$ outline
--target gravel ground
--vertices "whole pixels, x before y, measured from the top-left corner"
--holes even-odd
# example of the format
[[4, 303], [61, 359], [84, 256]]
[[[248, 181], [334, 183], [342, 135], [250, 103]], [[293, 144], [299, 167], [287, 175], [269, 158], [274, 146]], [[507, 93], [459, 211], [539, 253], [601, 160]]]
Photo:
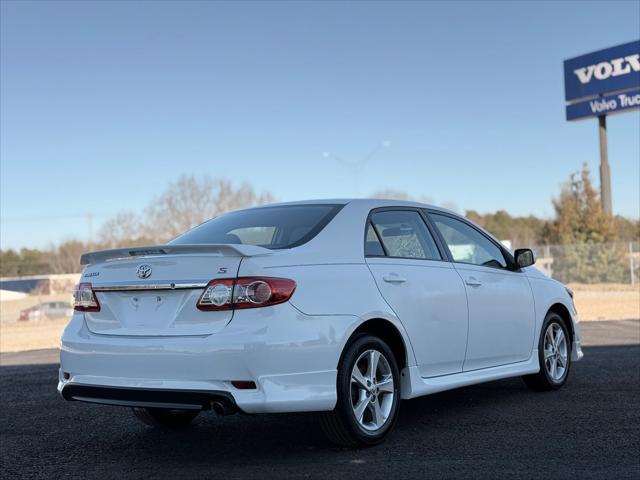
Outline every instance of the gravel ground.
[[1, 478], [37, 477], [116, 478], [346, 478], [469, 478], [640, 478], [640, 322], [593, 322], [583, 325], [586, 358], [574, 365], [566, 386], [556, 393], [531, 393], [518, 378], [451, 391], [403, 402], [399, 424], [384, 445], [361, 450], [338, 449], [325, 442], [319, 430], [316, 414], [238, 415], [220, 418], [206, 411], [184, 433], [157, 432], [137, 422], [127, 409], [62, 401], [55, 392], [57, 364], [39, 362], [56, 361], [56, 350], [0, 355], [0, 421]]

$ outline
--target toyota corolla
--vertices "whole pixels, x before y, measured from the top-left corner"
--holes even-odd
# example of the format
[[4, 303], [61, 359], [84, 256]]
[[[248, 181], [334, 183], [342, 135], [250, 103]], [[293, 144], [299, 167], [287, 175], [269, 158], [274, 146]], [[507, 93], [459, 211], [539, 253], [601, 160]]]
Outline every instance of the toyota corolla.
[[321, 427], [332, 442], [348, 446], [379, 444], [394, 427], [402, 400], [492, 380], [521, 376], [533, 390], [556, 390], [566, 382], [572, 362], [582, 358], [578, 321], [571, 291], [534, 268], [535, 254], [529, 249], [509, 250], [483, 229], [451, 211], [412, 202], [358, 199], [302, 202], [271, 205], [230, 212], [202, 224], [165, 245], [96, 251], [80, 257], [85, 269], [74, 293], [74, 314], [62, 337], [58, 391], [65, 399], [131, 407], [135, 415], [146, 424], [172, 429], [187, 426], [201, 411], [212, 410], [218, 414], [321, 411]]

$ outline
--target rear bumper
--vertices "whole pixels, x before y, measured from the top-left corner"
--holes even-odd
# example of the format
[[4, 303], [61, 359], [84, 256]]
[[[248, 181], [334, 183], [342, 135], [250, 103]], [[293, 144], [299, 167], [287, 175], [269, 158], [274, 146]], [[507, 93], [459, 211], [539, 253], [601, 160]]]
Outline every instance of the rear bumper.
[[[344, 341], [358, 319], [354, 316], [336, 315], [311, 316], [303, 314], [290, 304], [286, 303], [262, 309], [237, 310], [231, 322], [221, 331], [208, 336], [186, 337], [133, 337], [97, 335], [88, 331], [82, 313], [76, 313], [63, 333], [58, 390], [65, 399], [126, 406], [171, 406], [175, 408], [208, 408], [213, 400], [223, 396], [246, 413], [307, 411], [324, 411], [333, 409], [336, 401], [336, 368]], [[234, 388], [231, 381], [255, 381], [257, 388], [248, 390]]]
[[181, 390], [165, 390], [143, 389], [85, 385], [72, 383], [65, 386], [61, 393], [64, 399], [71, 401], [73, 400], [94, 403], [134, 407], [141, 407], [208, 410], [214, 402], [224, 402], [235, 407], [235, 402], [232, 396], [227, 392], [212, 392]]

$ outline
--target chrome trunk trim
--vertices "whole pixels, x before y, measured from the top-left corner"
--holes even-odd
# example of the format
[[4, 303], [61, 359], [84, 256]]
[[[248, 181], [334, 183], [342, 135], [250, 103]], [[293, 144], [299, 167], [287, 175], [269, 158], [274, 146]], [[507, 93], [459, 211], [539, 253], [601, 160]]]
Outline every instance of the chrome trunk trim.
[[108, 282], [92, 284], [93, 291], [103, 292], [106, 291], [119, 291], [170, 290], [193, 289], [201, 289], [205, 288], [209, 281], [205, 280], [177, 281], [172, 282], [164, 280], [156, 280], [158, 281], [130, 282], [126, 283], [118, 282]]

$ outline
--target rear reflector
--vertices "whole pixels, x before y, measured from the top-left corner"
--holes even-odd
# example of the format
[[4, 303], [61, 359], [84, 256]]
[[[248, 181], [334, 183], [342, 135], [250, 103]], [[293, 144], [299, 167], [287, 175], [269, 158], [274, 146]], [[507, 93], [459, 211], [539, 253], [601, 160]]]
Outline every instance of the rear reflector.
[[295, 281], [289, 279], [269, 277], [242, 277], [237, 279], [217, 279], [210, 281], [197, 303], [197, 308], [204, 311], [219, 310], [241, 309], [262, 307], [286, 302], [291, 297], [296, 287]]
[[73, 307], [75, 311], [92, 312], [100, 311], [100, 306], [98, 301], [92, 288], [92, 283], [80, 283], [73, 289]]
[[255, 389], [257, 388], [255, 382], [251, 381], [231, 381], [231, 383], [235, 388], [240, 389]]

